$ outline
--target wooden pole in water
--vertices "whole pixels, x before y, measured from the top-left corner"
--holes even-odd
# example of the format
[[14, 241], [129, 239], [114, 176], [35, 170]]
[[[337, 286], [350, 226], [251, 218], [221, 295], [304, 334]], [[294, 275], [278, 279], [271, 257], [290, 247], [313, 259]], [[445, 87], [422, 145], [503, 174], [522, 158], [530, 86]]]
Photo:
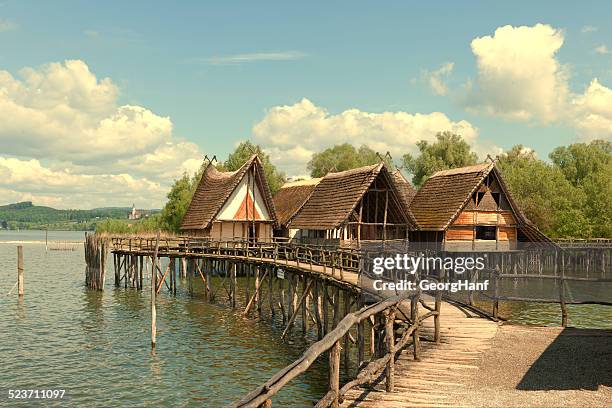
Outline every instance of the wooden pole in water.
[[156, 286], [157, 288], [156, 277], [157, 273], [156, 272], [157, 257], [159, 246], [160, 231], [158, 231], [156, 239], [156, 243], [152, 261], [151, 288], [151, 346], [153, 350], [156, 345]]
[[20, 244], [17, 248], [17, 254], [18, 254], [17, 258], [18, 280], [18, 295], [23, 297], [24, 293], [24, 279], [23, 256], [23, 248]]

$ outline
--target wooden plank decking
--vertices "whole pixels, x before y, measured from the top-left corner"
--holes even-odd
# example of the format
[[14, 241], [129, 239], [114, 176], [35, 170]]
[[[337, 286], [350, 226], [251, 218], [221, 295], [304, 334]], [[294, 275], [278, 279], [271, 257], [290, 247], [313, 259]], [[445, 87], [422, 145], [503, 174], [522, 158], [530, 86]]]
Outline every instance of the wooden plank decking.
[[[395, 391], [388, 393], [384, 391], [385, 385], [383, 380], [370, 389], [356, 388], [346, 394], [342, 407], [370, 407], [374, 408], [399, 407], [462, 407], [462, 396], [465, 392], [464, 380], [469, 376], [470, 371], [478, 369], [477, 363], [483, 352], [490, 348], [494, 337], [498, 330], [498, 323], [479, 317], [469, 312], [465, 312], [446, 302], [442, 302], [441, 317], [441, 341], [439, 345], [429, 341], [422, 341], [420, 361], [415, 361], [411, 349], [403, 350], [396, 363], [395, 370]], [[432, 319], [424, 320], [423, 334], [426, 339], [433, 340], [433, 326]]]

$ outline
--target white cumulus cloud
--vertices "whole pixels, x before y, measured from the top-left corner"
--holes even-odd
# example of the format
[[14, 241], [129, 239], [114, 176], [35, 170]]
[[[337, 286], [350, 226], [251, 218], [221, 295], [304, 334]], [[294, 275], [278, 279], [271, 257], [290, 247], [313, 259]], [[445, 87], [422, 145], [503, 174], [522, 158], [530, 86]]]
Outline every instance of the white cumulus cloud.
[[[504, 118], [542, 124], [554, 123], [573, 127], [579, 136], [586, 139], [601, 138], [611, 138], [612, 106], [611, 90], [595, 78], [583, 93], [572, 92], [569, 86], [570, 72], [558, 59], [557, 54], [564, 42], [564, 35], [562, 31], [549, 25], [537, 24], [533, 26], [523, 26], [519, 27], [507, 26], [497, 28], [493, 35], [476, 38], [470, 43], [476, 59], [478, 72], [475, 81], [468, 81], [466, 102], [469, 110]], [[604, 45], [595, 50], [600, 53], [609, 52]]]
[[470, 44], [477, 61], [478, 75], [467, 104], [473, 109], [492, 115], [515, 119], [533, 119], [546, 123], [556, 120], [564, 109], [568, 91], [567, 82], [568, 72], [556, 59], [556, 54], [564, 42], [563, 32], [548, 25], [538, 24], [531, 27], [523, 26], [519, 27], [507, 26], [497, 28], [494, 35], [476, 38]]
[[[60, 200], [62, 205], [82, 208], [85, 203], [108, 202], [106, 197], [116, 205], [127, 205], [136, 197], [142, 206], [161, 206], [168, 183], [185, 171], [191, 172], [197, 168], [202, 155], [195, 144], [178, 139], [173, 133], [173, 126], [169, 117], [160, 116], [143, 106], [118, 104], [119, 89], [110, 78], [97, 78], [84, 61], [68, 60], [60, 63], [51, 63], [38, 68], [23, 68], [16, 77], [8, 71], [0, 70], [0, 157], [4, 166], [0, 173], [10, 171], [10, 177], [0, 178], [0, 188], [15, 192], [6, 195], [3, 201], [12, 196], [31, 196], [45, 200], [51, 200], [48, 189], [58, 183], [60, 188], [66, 190], [66, 196]], [[80, 188], [88, 186], [89, 199], [68, 193], [71, 183]], [[35, 172], [40, 173], [38, 178], [19, 178]], [[119, 189], [112, 188], [111, 183], [116, 183]]]
[[398, 160], [405, 152], [415, 152], [415, 143], [420, 140], [434, 141], [437, 132], [448, 130], [462, 135], [466, 141], [475, 145], [479, 131], [472, 124], [464, 120], [454, 121], [441, 112], [434, 112], [426, 114], [402, 112], [369, 113], [356, 109], [349, 109], [334, 115], [305, 98], [292, 105], [276, 106], [268, 110], [264, 118], [252, 127], [253, 138], [271, 155], [271, 159], [291, 176], [306, 174], [306, 164], [314, 153], [333, 145], [347, 142], [357, 146], [364, 144], [383, 154], [388, 151]]
[[431, 89], [435, 95], [446, 95], [448, 92], [448, 87], [446, 82], [453, 70], [454, 66], [454, 62], [446, 62], [437, 69], [432, 71], [425, 70], [422, 72], [422, 76]]

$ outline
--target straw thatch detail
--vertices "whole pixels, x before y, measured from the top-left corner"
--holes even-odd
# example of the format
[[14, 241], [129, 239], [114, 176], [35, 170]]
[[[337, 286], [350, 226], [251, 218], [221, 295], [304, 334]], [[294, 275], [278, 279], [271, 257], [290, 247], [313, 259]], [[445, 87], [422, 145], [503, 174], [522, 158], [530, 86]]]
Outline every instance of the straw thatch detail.
[[182, 223], [181, 230], [205, 229], [209, 227], [236, 188], [251, 168], [255, 168], [256, 182], [262, 194], [271, 219], [276, 223], [277, 220], [271, 193], [267, 182], [265, 178], [263, 166], [257, 155], [253, 155], [240, 169], [232, 172], [219, 172], [212, 163], [209, 163], [204, 172], [192, 199]]
[[287, 183], [278, 191], [274, 197], [274, 203], [279, 225], [286, 228], [291, 221], [310, 197], [316, 186], [320, 182], [321, 178], [317, 178], [315, 179], [305, 180], [291, 183]]
[[392, 175], [396, 186], [400, 194], [400, 199], [404, 207], [410, 212], [410, 204], [412, 200], [416, 194], [416, 189], [412, 185], [403, 175], [398, 168]]

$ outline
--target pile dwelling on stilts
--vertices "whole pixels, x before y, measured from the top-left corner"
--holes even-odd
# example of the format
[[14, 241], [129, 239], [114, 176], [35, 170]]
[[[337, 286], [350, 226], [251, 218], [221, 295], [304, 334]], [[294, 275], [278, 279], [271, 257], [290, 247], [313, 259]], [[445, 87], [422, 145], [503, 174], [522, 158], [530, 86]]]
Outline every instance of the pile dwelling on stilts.
[[285, 185], [275, 197], [275, 204], [280, 210], [281, 235], [285, 236], [295, 243], [362, 249], [373, 247], [380, 248], [382, 243], [395, 241], [407, 244], [408, 230], [417, 228], [417, 223], [409, 212], [408, 205], [412, 188], [407, 181], [390, 172], [384, 163], [372, 165], [341, 172], [327, 174], [323, 178]]
[[208, 163], [184, 218], [181, 228], [181, 232], [191, 237], [207, 238], [218, 241], [246, 241], [257, 242], [272, 241], [273, 231], [276, 226], [276, 215], [271, 193], [265, 177], [262, 161], [255, 154], [239, 169], [232, 172], [219, 172], [212, 163]]
[[411, 245], [416, 247], [420, 243], [425, 247], [431, 247], [448, 251], [509, 251], [531, 247], [550, 247], [551, 240], [538, 230], [536, 226], [521, 212], [503, 180], [501, 173], [493, 163], [484, 163], [472, 166], [436, 172], [428, 179], [415, 195], [410, 204], [410, 210], [418, 222], [420, 229], [410, 232]]

